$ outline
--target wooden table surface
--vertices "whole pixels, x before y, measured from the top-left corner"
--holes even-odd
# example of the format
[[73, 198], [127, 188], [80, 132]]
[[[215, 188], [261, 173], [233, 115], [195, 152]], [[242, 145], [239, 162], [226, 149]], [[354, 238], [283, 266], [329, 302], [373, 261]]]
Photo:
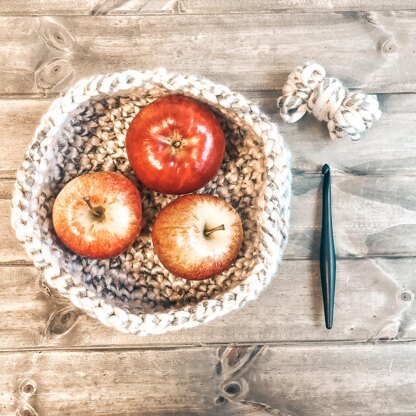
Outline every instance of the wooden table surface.
[[[411, 0], [278, 0], [85, 0], [0, 0], [0, 375], [0, 415], [204, 415], [336, 415], [416, 415], [416, 3]], [[290, 240], [278, 275], [256, 301], [238, 311], [196, 329], [148, 337], [122, 335], [79, 312], [66, 301], [52, 296], [17, 242], [10, 224], [10, 205], [14, 176], [40, 118], [54, 98], [82, 76], [131, 68], [143, 69], [160, 66], [179, 72], [203, 75], [243, 93], [279, 124], [293, 154], [293, 190]], [[305, 60], [316, 60], [349, 87], [379, 94], [383, 117], [359, 142], [329, 140], [325, 126], [310, 117], [292, 126], [284, 125], [277, 114], [275, 101], [290, 70]], [[335, 325], [332, 331], [324, 329], [318, 261], [320, 226], [320, 168], [325, 161], [333, 167], [333, 210], [338, 261]]]

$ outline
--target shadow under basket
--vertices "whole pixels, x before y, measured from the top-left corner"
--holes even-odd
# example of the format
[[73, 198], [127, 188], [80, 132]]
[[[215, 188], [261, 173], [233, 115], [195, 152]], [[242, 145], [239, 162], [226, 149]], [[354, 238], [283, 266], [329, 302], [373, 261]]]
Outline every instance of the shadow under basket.
[[[12, 209], [12, 223], [18, 239], [37, 268], [43, 271], [46, 283], [70, 299], [73, 304], [105, 324], [125, 333], [158, 334], [199, 325], [240, 307], [257, 296], [275, 274], [287, 241], [291, 182], [289, 154], [276, 125], [241, 95], [206, 79], [169, 73], [162, 69], [152, 71], [127, 71], [81, 80], [62, 97], [54, 101], [49, 110], [43, 117], [17, 174]], [[157, 213], [176, 196], [155, 193], [139, 183], [127, 160], [125, 144], [126, 132], [135, 115], [144, 107], [159, 97], [168, 94], [181, 94], [196, 98], [210, 107], [220, 121], [226, 137], [226, 154], [218, 175], [199, 192], [217, 195], [230, 203], [239, 213], [243, 221], [244, 240], [236, 261], [230, 268], [217, 277], [201, 281], [190, 281], [175, 277], [162, 266], [154, 252], [151, 241], [151, 228]], [[52, 223], [52, 209], [55, 198], [64, 185], [77, 176], [95, 171], [118, 171], [127, 177], [140, 189], [143, 203], [143, 228], [141, 234], [129, 249], [117, 257], [106, 260], [94, 260], [81, 257], [66, 249], [56, 237]]]

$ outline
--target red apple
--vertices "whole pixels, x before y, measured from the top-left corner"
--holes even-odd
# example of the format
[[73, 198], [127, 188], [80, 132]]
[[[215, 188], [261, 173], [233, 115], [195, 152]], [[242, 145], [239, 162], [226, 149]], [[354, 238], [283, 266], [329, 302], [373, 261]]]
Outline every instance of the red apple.
[[116, 256], [128, 248], [134, 241], [140, 232], [142, 215], [141, 198], [138, 190], [128, 179], [119, 173], [109, 172], [96, 172], [77, 177], [68, 183], [57, 196], [53, 208], [53, 223], [56, 234], [66, 247], [78, 254], [87, 257], [97, 259], [104, 259]]
[[233, 207], [225, 201], [215, 196], [199, 194], [182, 196], [169, 204], [159, 213], [153, 226], [152, 237], [155, 252], [163, 265], [173, 274], [180, 277], [193, 280], [202, 280], [219, 274], [228, 268], [236, 258], [242, 243], [243, 231], [240, 217]]
[[131, 165], [140, 181], [149, 188], [162, 193], [171, 194], [183, 194], [192, 192], [206, 185], [217, 173], [224, 157], [225, 145], [224, 134], [218, 121], [206, 105], [194, 99], [178, 95], [172, 95], [157, 99], [140, 111], [129, 127], [126, 138], [127, 155]]

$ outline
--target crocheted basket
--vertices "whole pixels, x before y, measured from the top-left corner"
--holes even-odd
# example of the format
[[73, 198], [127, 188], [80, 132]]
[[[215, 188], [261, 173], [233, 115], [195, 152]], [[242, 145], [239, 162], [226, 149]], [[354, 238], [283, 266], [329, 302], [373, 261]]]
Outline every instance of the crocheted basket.
[[[47, 113], [43, 117], [17, 174], [12, 209], [12, 224], [19, 240], [37, 268], [43, 271], [46, 283], [71, 300], [73, 304], [105, 324], [125, 333], [158, 334], [199, 325], [240, 307], [249, 300], [255, 299], [275, 274], [287, 241], [291, 177], [289, 163], [289, 154], [276, 125], [241, 95], [206, 79], [169, 73], [162, 69], [142, 72], [132, 70], [81, 80], [62, 97], [55, 100]], [[152, 249], [151, 230], [155, 215], [175, 197], [156, 193], [143, 187], [136, 179], [126, 157], [125, 137], [129, 124], [139, 110], [160, 96], [173, 93], [188, 95], [204, 102], [213, 110], [221, 123], [226, 135], [226, 156], [219, 174], [200, 192], [218, 195], [232, 204], [239, 212], [243, 220], [244, 242], [235, 263], [221, 275], [204, 281], [188, 281], [174, 276], [161, 266]], [[143, 230], [133, 246], [120, 256], [107, 260], [92, 260], [75, 255], [61, 244], [54, 233], [51, 216], [54, 199], [64, 185], [78, 175], [100, 170], [119, 171], [133, 181], [140, 190], [143, 202]]]

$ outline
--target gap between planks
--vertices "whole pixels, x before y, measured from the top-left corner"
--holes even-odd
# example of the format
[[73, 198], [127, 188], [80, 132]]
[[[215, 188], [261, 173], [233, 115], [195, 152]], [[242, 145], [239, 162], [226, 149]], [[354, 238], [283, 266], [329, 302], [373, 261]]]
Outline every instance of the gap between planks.
[[[201, 348], [222, 347], [232, 346], [239, 347], [252, 347], [250, 346], [286, 348], [284, 347], [299, 348], [305, 347], [318, 348], [323, 346], [340, 347], [374, 346], [387, 345], [391, 346], [395, 345], [416, 344], [416, 339], [388, 340], [373, 340], [365, 342], [354, 340], [342, 340], [330, 340], [312, 341], [308, 340], [286, 341], [265, 341], [257, 342], [253, 341], [235, 342], [215, 342], [193, 343], [179, 343], [173, 344], [169, 343], [159, 344], [146, 344], [144, 345], [130, 344], [114, 346], [94, 345], [64, 347], [54, 346], [23, 347], [13, 348], [0, 348], [0, 355], [12, 353], [37, 352], [60, 352], [64, 353], [69, 352], [101, 352], [146, 351], [159, 351], [188, 350]], [[137, 336], [139, 340], [141, 336]]]
[[[389, 255], [382, 254], [378, 255], [366, 255], [358, 256], [360, 255], [342, 256], [337, 256], [336, 259], [340, 261], [344, 260], [353, 261], [360, 261], [368, 259], [368, 260], [385, 259], [387, 260], [416, 259], [416, 255]], [[23, 260], [10, 261], [6, 261], [2, 262], [0, 259], [0, 268], [5, 267], [26, 267], [30, 268], [34, 267], [33, 262], [27, 258], [27, 260], [21, 259]], [[314, 257], [285, 257], [284, 255], [282, 261], [287, 262], [314, 261], [318, 259]]]

